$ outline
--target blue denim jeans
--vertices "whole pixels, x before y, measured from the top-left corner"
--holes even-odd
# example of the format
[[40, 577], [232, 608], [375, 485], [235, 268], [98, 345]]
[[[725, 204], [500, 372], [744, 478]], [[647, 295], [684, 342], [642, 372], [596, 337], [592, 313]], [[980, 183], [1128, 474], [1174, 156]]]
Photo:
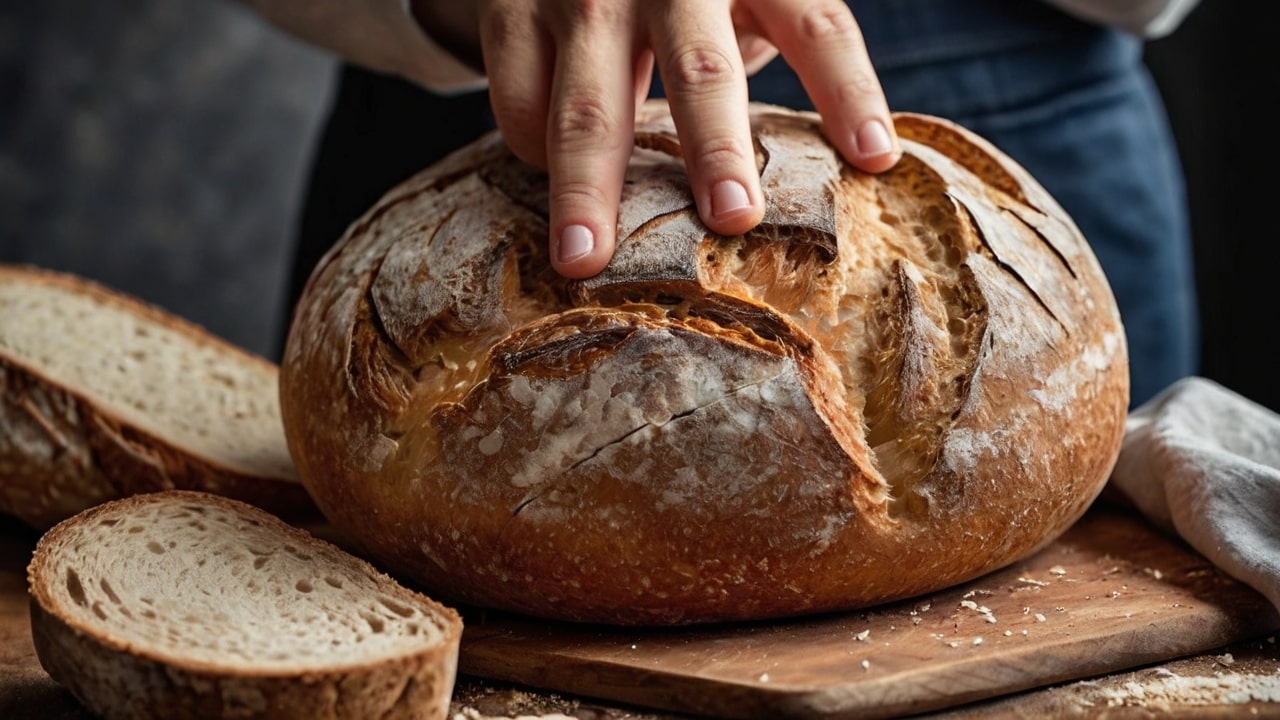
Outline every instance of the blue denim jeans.
[[[1071, 215], [1098, 256], [1118, 301], [1127, 336], [1131, 363], [1131, 405], [1138, 405], [1174, 381], [1198, 371], [1198, 326], [1189, 223], [1182, 169], [1162, 102], [1142, 60], [1142, 42], [1139, 38], [1080, 22], [1034, 0], [859, 0], [852, 5], [892, 109], [927, 113], [949, 118], [987, 138], [1029, 170]], [[773, 62], [751, 81], [752, 99], [801, 108], [812, 107], [793, 72], [782, 62]]]

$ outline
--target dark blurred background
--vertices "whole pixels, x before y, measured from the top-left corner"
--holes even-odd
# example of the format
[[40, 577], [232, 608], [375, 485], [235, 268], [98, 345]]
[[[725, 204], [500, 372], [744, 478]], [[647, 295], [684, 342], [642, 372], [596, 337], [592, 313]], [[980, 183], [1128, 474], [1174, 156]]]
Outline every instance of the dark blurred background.
[[39, 2], [5, 2], [0, 8], [0, 261], [20, 261], [87, 276], [156, 303], [262, 355], [274, 354], [281, 329], [291, 237], [309, 154], [329, 94], [331, 58], [276, 31], [241, 4], [227, 0], [43, 0]]
[[1280, 363], [1273, 349], [1280, 295], [1280, 232], [1273, 214], [1279, 207], [1280, 146], [1269, 136], [1275, 131], [1273, 103], [1280, 86], [1277, 70], [1275, 25], [1245, 11], [1246, 4], [1221, 0], [1202, 0], [1180, 28], [1169, 36], [1149, 43], [1146, 58], [1168, 106], [1187, 178], [1202, 318], [1202, 374], [1274, 410], [1280, 411]]
[[[273, 360], [283, 328], [288, 258], [310, 150], [329, 96], [333, 59], [271, 28], [239, 4], [222, 0], [109, 0], [94, 3], [50, 0], [37, 3], [8, 2], [0, 12], [0, 262], [22, 261], [91, 277], [160, 305]], [[1270, 351], [1280, 284], [1280, 252], [1270, 218], [1280, 160], [1265, 105], [1278, 85], [1266, 24], [1235, 2], [1203, 0], [1175, 33], [1148, 45], [1148, 61], [1168, 104], [1186, 171], [1195, 236], [1204, 338], [1202, 374], [1278, 411], [1280, 392]]]

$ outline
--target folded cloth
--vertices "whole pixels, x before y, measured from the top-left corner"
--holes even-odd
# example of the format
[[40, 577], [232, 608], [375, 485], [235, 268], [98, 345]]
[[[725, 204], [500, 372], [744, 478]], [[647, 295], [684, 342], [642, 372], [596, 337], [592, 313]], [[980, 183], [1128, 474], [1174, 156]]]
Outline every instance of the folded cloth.
[[1280, 609], [1280, 415], [1206, 378], [1194, 377], [1182, 379], [1130, 413], [1120, 456], [1110, 479], [1111, 485], [1127, 496], [1148, 519], [1167, 532], [1174, 532], [1223, 571], [1256, 589]]

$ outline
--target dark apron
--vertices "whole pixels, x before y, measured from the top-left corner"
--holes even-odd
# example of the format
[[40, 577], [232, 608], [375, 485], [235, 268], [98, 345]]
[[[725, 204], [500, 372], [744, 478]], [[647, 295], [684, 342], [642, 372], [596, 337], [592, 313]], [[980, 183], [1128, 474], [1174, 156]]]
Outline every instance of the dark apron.
[[[892, 109], [927, 113], [952, 119], [987, 138], [1028, 169], [1069, 212], [1097, 253], [1119, 302], [1129, 344], [1133, 406], [1141, 403], [1177, 379], [1198, 372], [1198, 331], [1185, 189], [1174, 142], [1160, 98], [1142, 60], [1140, 39], [1078, 21], [1033, 0], [861, 0], [852, 3]], [[342, 67], [332, 111], [321, 140], [305, 202], [289, 298], [291, 308], [318, 259], [366, 209], [394, 185], [494, 127], [485, 92], [444, 98], [402, 81], [348, 66]], [[751, 79], [751, 99], [798, 108], [812, 108], [792, 71], [779, 59]]]

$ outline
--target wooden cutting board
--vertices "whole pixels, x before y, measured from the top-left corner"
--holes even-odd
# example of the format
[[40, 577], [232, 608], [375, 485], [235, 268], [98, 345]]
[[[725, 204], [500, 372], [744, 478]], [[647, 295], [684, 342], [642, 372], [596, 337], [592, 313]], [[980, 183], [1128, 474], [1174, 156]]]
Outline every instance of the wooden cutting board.
[[1156, 532], [1142, 520], [1123, 511], [1095, 509], [1054, 544], [1023, 563], [947, 591], [865, 611], [790, 621], [678, 630], [624, 630], [542, 622], [494, 614], [468, 616], [459, 668], [463, 673], [654, 708], [732, 718], [881, 718], [953, 707], [960, 704], [1189, 655], [1269, 633], [1280, 626], [1275, 609], [1256, 592], [1220, 573], [1203, 558]]
[[[1095, 509], [1067, 534], [1037, 556], [1001, 572], [943, 592], [865, 611], [790, 621], [692, 629], [649, 630], [604, 628], [544, 622], [491, 613], [468, 612], [459, 669], [468, 675], [675, 712], [737, 718], [880, 718], [940, 709], [1069, 680], [1093, 676], [1214, 649], [1280, 629], [1280, 616], [1259, 594], [1221, 574], [1205, 560], [1123, 512]], [[36, 535], [8, 522], [0, 530], [0, 717], [83, 718], [83, 710], [42, 672], [31, 644], [27, 610], [25, 569]]]

